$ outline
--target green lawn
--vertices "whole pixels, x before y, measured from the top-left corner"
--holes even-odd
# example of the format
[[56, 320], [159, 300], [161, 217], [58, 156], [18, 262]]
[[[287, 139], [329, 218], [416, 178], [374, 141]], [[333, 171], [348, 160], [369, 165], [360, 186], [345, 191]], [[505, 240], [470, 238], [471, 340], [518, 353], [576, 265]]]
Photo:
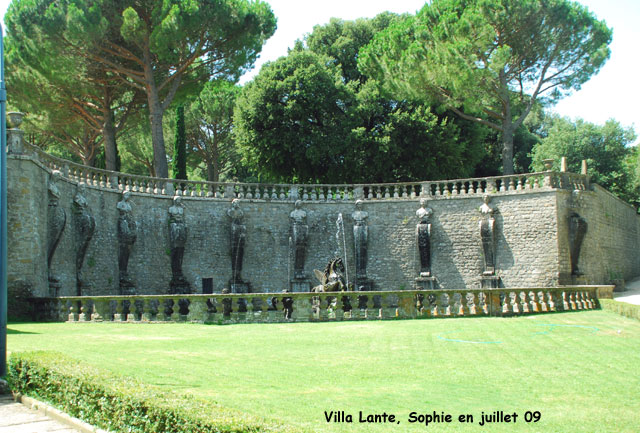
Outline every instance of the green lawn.
[[[188, 324], [9, 324], [8, 346], [10, 352], [39, 349], [60, 351], [91, 364], [175, 391], [177, 397], [184, 393], [193, 394], [231, 408], [294, 424], [315, 432], [489, 431], [494, 432], [637, 432], [640, 424], [640, 323], [603, 310], [512, 318], [445, 319], [374, 322], [263, 324], [215, 326]], [[408, 423], [410, 412], [443, 413], [453, 415], [451, 424]], [[358, 423], [358, 412], [395, 414], [400, 424], [375, 425]], [[478, 425], [482, 412], [518, 413], [517, 423]], [[354, 423], [326, 423], [324, 410], [352, 413]], [[539, 423], [525, 423], [524, 416], [526, 411], [540, 411]], [[473, 414], [474, 424], [459, 424], [459, 414]]]

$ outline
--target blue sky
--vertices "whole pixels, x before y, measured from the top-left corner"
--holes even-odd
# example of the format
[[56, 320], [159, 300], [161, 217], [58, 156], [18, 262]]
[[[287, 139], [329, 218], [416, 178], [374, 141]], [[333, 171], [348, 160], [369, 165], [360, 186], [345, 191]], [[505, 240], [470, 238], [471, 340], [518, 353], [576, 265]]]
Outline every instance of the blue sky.
[[[638, 47], [640, 43], [640, 0], [579, 0], [600, 19], [604, 19], [609, 27], [613, 28], [613, 41], [611, 45], [611, 57], [598, 74], [582, 86], [581, 90], [562, 100], [552, 109], [560, 114], [573, 118], [581, 118], [594, 123], [601, 124], [611, 118], [618, 120], [624, 126], [635, 126], [636, 132], [640, 132], [640, 80], [638, 74], [640, 70], [640, 57]], [[267, 0], [278, 19], [278, 29], [275, 34], [266, 44], [254, 70], [244, 77], [243, 81], [250, 79], [265, 61], [274, 60], [286, 54], [288, 48], [292, 47], [295, 41], [312, 31], [314, 25], [327, 23], [332, 16], [348, 20], [360, 17], [372, 17], [385, 10], [400, 13], [405, 12], [414, 13], [424, 5], [424, 0], [282, 0]], [[0, 13], [3, 17], [9, 0], [0, 0]]]

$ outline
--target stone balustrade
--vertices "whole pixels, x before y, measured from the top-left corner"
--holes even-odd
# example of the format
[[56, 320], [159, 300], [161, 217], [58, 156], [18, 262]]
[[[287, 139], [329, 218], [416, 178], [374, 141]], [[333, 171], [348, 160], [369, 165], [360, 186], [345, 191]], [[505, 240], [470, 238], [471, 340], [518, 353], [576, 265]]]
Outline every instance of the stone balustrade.
[[108, 321], [121, 322], [163, 322], [236, 323], [298, 321], [321, 321], [405, 319], [449, 317], [504, 316], [538, 313], [599, 309], [597, 292], [606, 286], [569, 286], [554, 288], [522, 288], [471, 290], [409, 290], [366, 292], [290, 293], [213, 294], [201, 295], [161, 295], [74, 297], [57, 297], [59, 320], [71, 322]]
[[26, 145], [38, 160], [49, 169], [61, 171], [63, 177], [78, 183], [83, 183], [94, 187], [122, 191], [128, 190], [141, 194], [228, 199], [248, 199], [274, 201], [339, 201], [395, 199], [442, 198], [488, 194], [527, 192], [548, 189], [589, 190], [589, 179], [586, 175], [552, 171], [481, 178], [434, 181], [375, 184], [334, 185], [320, 184], [310, 185], [234, 183], [165, 179], [114, 172], [81, 165], [50, 155], [35, 147]]

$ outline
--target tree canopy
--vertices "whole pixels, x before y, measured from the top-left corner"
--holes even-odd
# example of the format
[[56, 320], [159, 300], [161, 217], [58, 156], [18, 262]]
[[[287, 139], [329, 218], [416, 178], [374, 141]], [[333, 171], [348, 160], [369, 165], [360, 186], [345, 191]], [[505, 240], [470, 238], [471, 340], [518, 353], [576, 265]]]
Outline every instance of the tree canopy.
[[240, 87], [228, 81], [208, 81], [196, 99], [189, 105], [186, 113], [187, 135], [187, 140], [190, 151], [197, 158], [196, 165], [203, 162], [205, 166], [206, 180], [215, 182], [219, 181], [222, 175], [232, 171], [237, 171], [240, 161], [233, 137], [233, 113], [236, 99], [240, 91]]
[[146, 94], [150, 120], [156, 175], [168, 178], [168, 169], [162, 125], [164, 113], [180, 90], [193, 83], [204, 83], [212, 77], [236, 79], [253, 64], [263, 44], [275, 32], [275, 17], [267, 4], [259, 0], [140, 0], [21, 0], [20, 17], [25, 34], [58, 35], [77, 55], [82, 56], [113, 74], [129, 86]]
[[502, 140], [503, 174], [513, 174], [513, 134], [524, 121], [537, 100], [552, 102], [577, 89], [602, 67], [608, 58], [611, 30], [580, 4], [566, 0], [434, 0], [415, 15], [394, 24], [378, 34], [370, 44], [360, 52], [359, 67], [363, 72], [379, 79], [390, 91], [399, 96], [440, 102], [463, 118], [483, 124], [499, 132]]
[[235, 133], [238, 145], [248, 166], [261, 175], [262, 180], [310, 182], [387, 182], [465, 176], [471, 174], [482, 153], [483, 128], [454, 117], [439, 106], [388, 98], [380, 92], [380, 83], [361, 73], [356, 67], [359, 50], [378, 32], [400, 17], [386, 12], [374, 18], [349, 21], [333, 19], [326, 26], [318, 26], [286, 56], [265, 65], [255, 79], [245, 86], [238, 100], [235, 113]]
[[546, 118], [540, 132], [542, 136], [540, 142], [533, 147], [531, 169], [535, 171], [543, 171], [543, 159], [553, 159], [557, 162], [555, 169], [559, 170], [559, 162], [562, 157], [566, 157], [569, 171], [579, 173], [581, 169], [581, 161], [586, 160], [591, 180], [609, 190], [625, 200], [637, 204], [639, 196], [632, 192], [636, 176], [634, 168], [628, 166], [629, 159], [633, 156], [635, 150], [630, 146], [637, 137], [632, 128], [623, 128], [616, 120], [609, 120], [603, 125], [597, 125], [579, 119], [574, 122], [569, 119], [554, 115]]
[[52, 15], [63, 14], [67, 11], [68, 2], [53, 2], [49, 0], [23, 0], [12, 2], [5, 18], [9, 34], [6, 40], [8, 90], [13, 95], [12, 103], [15, 107], [30, 114], [29, 124], [38, 132], [64, 145], [88, 165], [93, 165], [103, 142], [107, 159], [107, 169], [116, 170], [116, 136], [123, 132], [129, 114], [140, 107], [138, 95], [116, 76], [81, 54], [68, 43], [62, 34], [49, 26]]

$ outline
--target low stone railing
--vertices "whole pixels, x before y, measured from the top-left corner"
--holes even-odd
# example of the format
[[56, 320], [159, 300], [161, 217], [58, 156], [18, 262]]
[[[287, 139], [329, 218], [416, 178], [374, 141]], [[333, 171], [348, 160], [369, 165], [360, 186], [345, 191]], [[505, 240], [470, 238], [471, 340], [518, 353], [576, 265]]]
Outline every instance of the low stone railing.
[[236, 182], [232, 183], [166, 179], [128, 174], [89, 167], [50, 155], [34, 146], [27, 146], [39, 161], [50, 170], [59, 170], [63, 177], [78, 183], [84, 183], [90, 186], [121, 191], [127, 190], [143, 194], [173, 196], [178, 195], [201, 198], [278, 200], [283, 201], [339, 201], [395, 199], [440, 198], [475, 195], [534, 191], [554, 188], [572, 190], [589, 190], [589, 179], [587, 175], [551, 171], [482, 178], [398, 183], [337, 185], [321, 184], [261, 184]]
[[108, 296], [88, 297], [57, 297], [59, 320], [71, 322], [105, 321], [124, 322], [166, 322], [233, 323], [300, 321], [329, 321], [375, 319], [405, 319], [445, 317], [502, 316], [537, 313], [599, 309], [597, 294], [599, 286], [574, 286], [576, 287], [472, 290], [409, 290], [366, 292], [302, 293], [261, 293], [239, 294]]

